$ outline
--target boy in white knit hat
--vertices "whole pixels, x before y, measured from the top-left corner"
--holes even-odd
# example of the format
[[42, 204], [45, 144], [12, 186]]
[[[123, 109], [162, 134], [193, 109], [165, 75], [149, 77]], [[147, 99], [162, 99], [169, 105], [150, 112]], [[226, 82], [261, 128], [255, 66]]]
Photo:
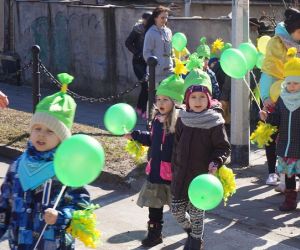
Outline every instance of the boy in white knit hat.
[[56, 179], [53, 164], [53, 159], [57, 146], [64, 140], [71, 136], [71, 129], [75, 114], [76, 104], [72, 97], [66, 94], [67, 86], [74, 79], [69, 75], [65, 73], [57, 75], [62, 84], [62, 90], [54, 95], [48, 96], [41, 100], [37, 107], [30, 124], [30, 136], [27, 148], [23, 154], [11, 165], [6, 175], [5, 181], [1, 187], [0, 206], [0, 238], [9, 230], [9, 243], [10, 249], [32, 250], [41, 234], [43, 228], [47, 223], [48, 225], [36, 249], [54, 250], [59, 249], [75, 250], [74, 240], [70, 235], [66, 233], [66, 228], [70, 222], [74, 210], [79, 210], [82, 203], [88, 205], [90, 198], [88, 192], [83, 188], [73, 189], [67, 188], [63, 196], [56, 209], [52, 209], [54, 203], [63, 185]]

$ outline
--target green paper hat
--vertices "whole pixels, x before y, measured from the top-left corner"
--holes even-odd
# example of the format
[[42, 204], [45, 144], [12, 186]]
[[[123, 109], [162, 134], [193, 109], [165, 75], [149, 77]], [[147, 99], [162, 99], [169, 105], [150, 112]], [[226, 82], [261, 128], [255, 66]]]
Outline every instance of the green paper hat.
[[208, 74], [202, 70], [200, 69], [193, 69], [186, 77], [184, 81], [184, 94], [188, 88], [193, 85], [201, 85], [207, 87], [211, 95], [212, 95], [212, 87], [211, 80]]
[[183, 89], [184, 85], [184, 81], [181, 76], [172, 75], [163, 80], [157, 88], [156, 95], [160, 95], [167, 96], [176, 101], [179, 103], [182, 103], [184, 98], [184, 94]]
[[199, 57], [208, 58], [209, 60], [210, 56], [210, 49], [208, 45], [207, 44], [206, 38], [204, 37], [203, 36], [200, 40], [200, 44], [197, 48], [196, 51]]
[[67, 94], [67, 86], [73, 81], [74, 77], [66, 73], [62, 73], [57, 76], [62, 85], [61, 91], [49, 96], [47, 96], [44, 98], [37, 104], [35, 112], [31, 120], [30, 128], [35, 124], [42, 124], [46, 126], [51, 130], [62, 140], [63, 140], [71, 136], [71, 129], [73, 124], [75, 113], [76, 108], [76, 104], [73, 98]]

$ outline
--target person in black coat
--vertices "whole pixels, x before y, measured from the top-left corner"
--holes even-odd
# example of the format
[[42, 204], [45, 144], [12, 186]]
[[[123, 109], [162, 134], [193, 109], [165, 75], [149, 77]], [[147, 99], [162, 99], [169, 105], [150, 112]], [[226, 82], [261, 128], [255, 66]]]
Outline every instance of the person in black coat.
[[138, 100], [136, 109], [138, 114], [145, 118], [146, 118], [146, 112], [148, 96], [148, 85], [146, 79], [145, 81], [146, 69], [147, 65], [143, 57], [143, 49], [145, 30], [145, 26], [149, 17], [151, 16], [152, 12], [145, 12], [142, 16], [142, 20], [135, 24], [131, 32], [125, 42], [125, 44], [128, 49], [133, 55], [132, 63], [135, 74], [141, 84], [141, 91]]

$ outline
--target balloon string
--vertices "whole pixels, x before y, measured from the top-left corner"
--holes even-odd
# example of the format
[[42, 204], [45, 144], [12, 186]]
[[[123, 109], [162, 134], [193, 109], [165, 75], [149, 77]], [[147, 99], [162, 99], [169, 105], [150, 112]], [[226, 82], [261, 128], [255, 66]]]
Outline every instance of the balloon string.
[[[57, 206], [66, 188], [65, 184], [64, 186], [62, 186], [61, 190], [57, 198], [53, 207], [53, 209], [56, 209]], [[36, 250], [39, 243], [48, 225], [49, 224], [45, 224], [45, 225], [35, 245], [33, 249], [34, 250]]]
[[255, 74], [254, 75], [253, 70], [250, 71], [250, 72], [252, 76], [256, 86], [257, 87], [260, 98], [261, 102], [262, 101], [261, 96], [261, 94], [258, 82], [257, 82]]
[[259, 110], [260, 112], [261, 110], [260, 106], [253, 92], [249, 86], [245, 78], [243, 78], [244, 83], [245, 83], [249, 90], [253, 98], [256, 103]]

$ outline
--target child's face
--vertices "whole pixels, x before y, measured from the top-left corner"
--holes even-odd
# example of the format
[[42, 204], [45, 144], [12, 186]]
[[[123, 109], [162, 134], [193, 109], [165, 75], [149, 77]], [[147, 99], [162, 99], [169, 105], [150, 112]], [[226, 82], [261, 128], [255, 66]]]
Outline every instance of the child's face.
[[194, 92], [190, 94], [189, 99], [189, 105], [191, 110], [195, 112], [201, 112], [206, 109], [207, 109], [208, 104], [208, 100], [206, 94], [202, 92]]
[[294, 93], [300, 91], [300, 83], [298, 82], [289, 82], [286, 84], [286, 88], [289, 93]]
[[159, 111], [162, 115], [168, 114], [173, 108], [174, 104], [172, 100], [168, 97], [167, 96], [157, 95], [156, 98], [156, 105]]
[[49, 128], [42, 124], [36, 124], [32, 126], [32, 127], [30, 135], [30, 140], [35, 148], [39, 151], [41, 152], [48, 151], [56, 147], [60, 142], [60, 140], [58, 136], [52, 131]]
[[292, 38], [296, 41], [300, 41], [300, 29], [296, 29], [293, 33], [291, 33]]

